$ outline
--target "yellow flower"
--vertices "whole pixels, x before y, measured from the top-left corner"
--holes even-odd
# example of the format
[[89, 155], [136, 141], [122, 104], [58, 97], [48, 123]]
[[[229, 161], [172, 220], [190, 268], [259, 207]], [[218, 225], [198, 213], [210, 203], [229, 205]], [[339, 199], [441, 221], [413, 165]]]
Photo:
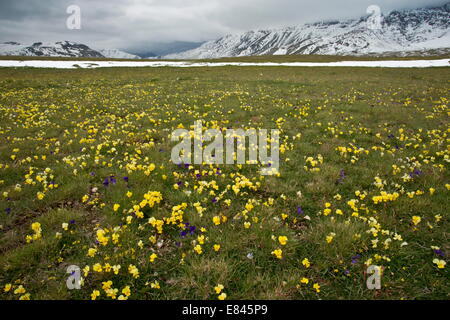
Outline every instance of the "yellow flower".
[[439, 269], [441, 269], [445, 268], [446, 264], [447, 263], [443, 260], [435, 259], [434, 258], [433, 263], [436, 264]]
[[139, 278], [139, 271], [137, 267], [131, 264], [130, 264], [128, 268], [129, 273], [133, 275], [134, 278]]
[[100, 296], [100, 291], [96, 290], [94, 290], [91, 294], [91, 300], [96, 300], [97, 297]]
[[126, 195], [129, 199], [130, 198], [132, 197], [133, 193], [129, 191], [126, 193]]
[[6, 284], [4, 288], [4, 292], [9, 292], [11, 290], [12, 286], [12, 284], [8, 283], [10, 284]]
[[68, 225], [69, 227], [68, 223], [62, 223], [62, 229], [66, 230], [67, 232], [68, 229]]
[[36, 222], [32, 224], [31, 227], [33, 231], [37, 233], [41, 232], [41, 224], [38, 222]]
[[194, 248], [194, 250], [197, 254], [201, 255], [199, 254], [202, 254], [202, 247], [200, 245], [196, 245]]
[[278, 240], [281, 245], [286, 245], [286, 244], [288, 240], [289, 239], [285, 236], [280, 236], [279, 235]]
[[103, 271], [102, 267], [100, 263], [96, 263], [95, 265], [94, 263], [93, 269], [95, 272], [99, 272], [99, 273]]
[[112, 299], [116, 299], [116, 294], [117, 296], [118, 289], [114, 288], [116, 289], [111, 289], [113, 288], [105, 290], [106, 293], [108, 297], [111, 297]]
[[23, 285], [19, 285], [19, 287], [14, 290], [14, 294], [22, 294], [26, 292], [25, 287], [24, 289]]
[[310, 262], [308, 258], [304, 258], [302, 261], [302, 265], [306, 268], [309, 268], [310, 266]]
[[224, 286], [222, 284], [218, 284], [214, 289], [216, 293], [216, 294], [220, 294], [223, 289], [224, 289]]
[[38, 192], [37, 194], [37, 198], [38, 200], [42, 200], [45, 196], [45, 194], [41, 192]]
[[105, 230], [101, 229], [100, 229], [96, 231], [97, 239], [101, 245], [106, 246], [110, 238], [105, 236], [106, 232]]
[[152, 253], [149, 258], [150, 262], [153, 263], [157, 257], [157, 254], [153, 253]]
[[273, 251], [272, 250], [271, 254], [276, 256], [276, 258], [281, 259], [282, 259], [282, 251], [281, 249], [277, 249]]
[[433, 188], [429, 188], [430, 195], [433, 195], [435, 193], [435, 189]]
[[214, 216], [213, 219], [213, 223], [216, 225], [220, 225], [221, 221], [221, 218], [218, 216]]
[[214, 249], [216, 252], [219, 251], [221, 246], [219, 244], [215, 244], [214, 247]]
[[122, 293], [127, 297], [129, 297], [131, 294], [130, 288], [131, 287], [127, 286], [122, 289]]
[[224, 293], [221, 293], [218, 297], [219, 300], [225, 300], [227, 298], [227, 294], [223, 292]]
[[117, 212], [120, 207], [120, 205], [118, 204], [114, 204], [113, 208], [114, 212]]
[[23, 295], [18, 299], [20, 300], [30, 300], [30, 294], [28, 293], [24, 295]]
[[304, 277], [299, 281], [304, 284], [308, 284], [309, 283], [309, 279]]
[[251, 223], [249, 222], [245, 222], [244, 225], [245, 229], [249, 229], [251, 225]]
[[334, 233], [330, 233], [326, 238], [327, 243], [331, 243], [333, 241], [334, 237], [336, 234]]
[[421, 217], [417, 216], [413, 216], [412, 219], [412, 221], [414, 225], [418, 225], [421, 221]]
[[88, 254], [86, 254], [90, 257], [94, 257], [97, 252], [97, 249], [93, 248], [89, 248], [88, 250]]
[[320, 285], [317, 283], [316, 282], [313, 286], [313, 287], [316, 291], [318, 294], [320, 291]]
[[114, 273], [117, 275], [118, 274], [120, 269], [121, 269], [121, 266], [119, 265], [114, 265], [112, 268]]

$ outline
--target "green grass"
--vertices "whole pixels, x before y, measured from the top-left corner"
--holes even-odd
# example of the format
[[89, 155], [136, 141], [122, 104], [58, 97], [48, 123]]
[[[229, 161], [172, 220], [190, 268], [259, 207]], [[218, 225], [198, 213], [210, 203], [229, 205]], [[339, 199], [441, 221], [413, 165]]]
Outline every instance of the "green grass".
[[[449, 197], [449, 68], [424, 69], [241, 67], [208, 68], [109, 68], [90, 70], [0, 69], [0, 299], [30, 298], [35, 299], [90, 299], [93, 290], [100, 290], [99, 299], [110, 299], [101, 283], [111, 280], [119, 298], [125, 285], [131, 287], [130, 299], [218, 299], [214, 287], [221, 283], [228, 299], [449, 299], [449, 265], [439, 269], [433, 259], [448, 261], [450, 249], [448, 201]], [[221, 175], [216, 174], [218, 168], [205, 165], [186, 170], [170, 162], [170, 133], [181, 124], [187, 128], [200, 118], [207, 127], [277, 128], [277, 118], [286, 152], [281, 155], [280, 176], [260, 177], [257, 166], [220, 165]], [[71, 265], [90, 268], [80, 290], [68, 290], [66, 268]], [[381, 290], [367, 290], [365, 270], [369, 261], [384, 268]], [[142, 208], [143, 219], [132, 216], [133, 206], [139, 205], [148, 191], [161, 192], [162, 202]], [[317, 158], [320, 153], [324, 159], [318, 172], [304, 170], [306, 157]], [[396, 201], [375, 204], [372, 198], [383, 192], [400, 194]], [[169, 223], [173, 207], [183, 203], [187, 205], [176, 224]], [[232, 189], [237, 177], [248, 179], [252, 188], [242, 187], [237, 195]], [[29, 242], [25, 238], [34, 233], [31, 227], [34, 222], [41, 223], [41, 238]], [[369, 152], [341, 155], [335, 148], [352, 146]], [[107, 229], [108, 243], [104, 246], [96, 242], [98, 229]], [[196, 227], [194, 235], [180, 236], [186, 222]], [[148, 222], [151, 217], [163, 222], [162, 234]], [[104, 271], [106, 264], [122, 266], [118, 273]], [[346, 202], [357, 198], [358, 217]], [[127, 271], [131, 264], [139, 269], [139, 277], [135, 278]], [[215, 226], [213, 216], [227, 217], [227, 221]], [[193, 250], [204, 235], [201, 255]], [[331, 203], [332, 214], [324, 215], [325, 203]], [[421, 170], [409, 181], [403, 180], [415, 169]], [[386, 183], [380, 188], [374, 185], [376, 176]], [[98, 249], [94, 258], [87, 255], [89, 247]], [[289, 239], [284, 247], [278, 242], [279, 235]], [[199, 203], [205, 210], [201, 215], [197, 212], [194, 203]], [[270, 253], [282, 248], [282, 260]], [[421, 222], [414, 227], [412, 216], [421, 217]], [[440, 247], [443, 258], [433, 251], [432, 246]], [[407, 194], [419, 190], [424, 193], [410, 198]], [[250, 201], [254, 208], [247, 213], [243, 210]], [[158, 254], [153, 264], [148, 260], [152, 252]], [[113, 175], [117, 183], [102, 184]], [[102, 272], [92, 271], [95, 264], [102, 265]], [[308, 269], [301, 262], [306, 258], [312, 263]], [[21, 284], [27, 292], [13, 293]], [[366, 194], [365, 198], [355, 196], [355, 191]], [[145, 173], [151, 164], [156, 165], [153, 171]], [[121, 205], [117, 213], [113, 209], [114, 203]], [[218, 253], [213, 248], [214, 244], [221, 244]], [[308, 278], [309, 284], [300, 283], [301, 278]], [[13, 287], [7, 292], [3, 289], [8, 283]], [[325, 238], [333, 233], [331, 244]], [[113, 244], [112, 234], [120, 236]], [[258, 56], [245, 61], [260, 61]], [[158, 281], [160, 289], [150, 285]], [[320, 284], [320, 293], [312, 287]], [[393, 174], [393, 164], [400, 171]], [[57, 184], [57, 188], [50, 188], [50, 182]], [[383, 244], [390, 238], [389, 248]], [[36, 198], [43, 191], [43, 200]]]

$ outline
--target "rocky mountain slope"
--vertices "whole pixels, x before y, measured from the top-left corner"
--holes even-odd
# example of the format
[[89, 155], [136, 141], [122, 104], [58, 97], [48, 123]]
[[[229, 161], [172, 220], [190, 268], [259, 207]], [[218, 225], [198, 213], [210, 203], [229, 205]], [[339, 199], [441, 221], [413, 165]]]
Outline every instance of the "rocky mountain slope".
[[23, 44], [16, 42], [10, 42], [0, 43], [0, 55], [5, 56], [29, 56], [52, 57], [74, 57], [97, 58], [135, 59], [140, 59], [140, 57], [117, 49], [108, 49], [94, 50], [86, 45], [69, 41], [60, 41], [62, 42], [46, 43], [38, 42], [31, 44]]

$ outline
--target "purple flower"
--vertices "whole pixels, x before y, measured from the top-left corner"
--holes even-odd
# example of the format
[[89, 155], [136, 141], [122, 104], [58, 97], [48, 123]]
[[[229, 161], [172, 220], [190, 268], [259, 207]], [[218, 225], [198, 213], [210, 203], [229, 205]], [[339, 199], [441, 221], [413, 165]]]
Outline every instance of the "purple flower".
[[74, 221], [73, 219], [68, 222], [71, 224], [75, 224], [75, 219]]
[[214, 197], [212, 200], [212, 203], [216, 203], [217, 201], [216, 197], [215, 199]]
[[300, 207], [302, 206], [298, 206], [297, 209], [297, 214], [302, 215], [300, 214], [304, 214], [304, 212], [302, 208]]
[[91, 176], [95, 176], [95, 172], [91, 172], [90, 174]]
[[181, 233], [180, 231], [180, 236], [181, 238], [185, 238], [187, 236], [187, 232], [186, 231], [182, 231]]
[[106, 178], [103, 183], [104, 186], [107, 187], [108, 187], [109, 183], [109, 179], [107, 178]]
[[342, 182], [345, 178], [346, 177], [345, 172], [343, 169], [341, 171], [340, 169], [339, 177], [337, 181], [336, 180], [336, 184], [342, 183]]
[[361, 255], [358, 254], [352, 257], [352, 264], [356, 264], [358, 263], [360, 258], [361, 258]]
[[11, 208], [6, 208], [5, 210], [6, 214], [9, 214], [11, 212]]
[[124, 175], [123, 179], [127, 184], [129, 181], [129, 177], [125, 176]]
[[181, 186], [182, 184], [182, 182], [180, 181], [176, 183], [178, 184], [176, 185]]
[[440, 250], [434, 250], [435, 254], [440, 255], [438, 256], [444, 257], [444, 252], [443, 251], [439, 249]]
[[116, 184], [117, 183], [117, 179], [116, 181], [115, 176], [110, 176], [110, 181], [112, 184]]

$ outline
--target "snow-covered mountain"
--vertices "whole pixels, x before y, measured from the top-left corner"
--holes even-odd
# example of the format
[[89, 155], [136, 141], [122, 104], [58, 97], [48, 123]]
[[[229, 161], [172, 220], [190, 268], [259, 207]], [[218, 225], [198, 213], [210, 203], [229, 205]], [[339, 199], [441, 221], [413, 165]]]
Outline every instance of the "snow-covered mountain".
[[15, 42], [10, 42], [0, 43], [0, 55], [13, 56], [38, 56], [61, 57], [83, 57], [102, 58], [103, 55], [83, 44], [67, 41], [61, 41], [63, 42], [47, 43], [38, 42], [31, 44], [22, 44]]
[[0, 43], [0, 56], [37, 56], [60, 57], [75, 57], [98, 58], [132, 59], [140, 59], [140, 57], [117, 49], [106, 49], [94, 50], [86, 45], [69, 41], [60, 41], [62, 42], [46, 43], [38, 42], [31, 44], [23, 44], [16, 42], [10, 42]]
[[102, 49], [97, 51], [103, 55], [103, 56], [107, 58], [122, 59], [142, 59], [139, 56], [132, 54], [116, 49]]
[[366, 16], [356, 20], [321, 22], [279, 29], [253, 31], [232, 35], [228, 35], [217, 40], [207, 42], [195, 49], [175, 54], [167, 55], [163, 58], [180, 59], [200, 59], [260, 55], [283, 55], [306, 54], [341, 55], [360, 55], [390, 52], [426, 51], [434, 49], [450, 48], [450, 2], [440, 7], [409, 10], [393, 11], [382, 17], [381, 28], [369, 28], [370, 17]]

